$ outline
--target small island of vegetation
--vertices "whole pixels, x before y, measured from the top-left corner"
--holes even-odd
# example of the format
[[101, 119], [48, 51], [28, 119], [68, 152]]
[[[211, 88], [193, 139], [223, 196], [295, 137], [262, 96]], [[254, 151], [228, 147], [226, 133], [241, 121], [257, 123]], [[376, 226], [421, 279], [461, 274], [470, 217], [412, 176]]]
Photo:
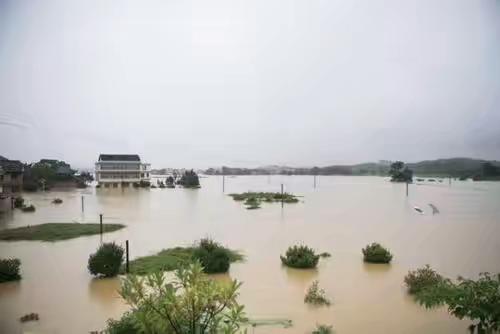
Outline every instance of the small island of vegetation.
[[299, 201], [297, 196], [289, 193], [269, 192], [245, 192], [240, 194], [236, 193], [228, 194], [236, 201], [244, 201], [244, 205], [246, 205], [248, 209], [255, 209], [260, 208], [260, 204], [263, 202], [271, 203], [275, 202], [292, 203], [296, 203]]
[[[45, 223], [47, 224], [34, 225], [30, 225], [23, 227], [7, 229], [0, 231], [0, 240], [5, 241], [22, 241], [26, 240], [33, 241], [54, 241], [65, 240], [79, 237], [92, 235], [100, 233], [100, 224], [93, 224], [89, 223], [85, 224], [77, 223]], [[119, 224], [103, 224], [103, 233], [112, 232], [123, 228], [126, 226]]]
[[21, 276], [19, 272], [20, 267], [21, 263], [19, 259], [13, 258], [11, 259], [0, 259], [0, 283], [19, 280], [21, 279]]
[[241, 261], [244, 257], [236, 251], [229, 249], [210, 239], [206, 238], [201, 240], [193, 246], [187, 247], [176, 247], [163, 250], [156, 254], [150, 256], [140, 257], [130, 262], [130, 273], [142, 275], [153, 273], [159, 271], [170, 271], [178, 269], [185, 265], [194, 261], [198, 261], [203, 265], [203, 270], [207, 273], [219, 273], [228, 271], [231, 262]]
[[307, 246], [303, 245], [296, 245], [288, 248], [284, 256], [280, 256], [282, 263], [287, 266], [294, 268], [304, 269], [316, 267], [320, 257], [320, 255], [317, 255], [313, 249]]
[[380, 263], [385, 264], [390, 263], [393, 257], [389, 250], [388, 250], [378, 243], [373, 243], [365, 247], [362, 251], [364, 257], [364, 261], [368, 263]]

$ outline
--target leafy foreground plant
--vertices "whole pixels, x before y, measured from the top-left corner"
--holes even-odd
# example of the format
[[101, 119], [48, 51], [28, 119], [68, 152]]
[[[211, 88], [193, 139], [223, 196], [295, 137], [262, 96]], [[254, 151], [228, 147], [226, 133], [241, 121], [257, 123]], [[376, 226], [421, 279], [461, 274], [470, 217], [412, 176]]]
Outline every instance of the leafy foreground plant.
[[315, 254], [315, 251], [311, 248], [307, 246], [303, 245], [295, 245], [287, 249], [285, 256], [280, 256], [282, 263], [290, 267], [297, 268], [315, 268], [319, 260], [320, 256]]
[[318, 324], [316, 327], [316, 329], [312, 331], [312, 334], [332, 334], [334, 333], [333, 328], [331, 325], [322, 325]]
[[460, 319], [467, 318], [474, 322], [469, 328], [472, 333], [497, 333], [500, 329], [500, 274], [492, 276], [488, 273], [481, 273], [479, 279], [476, 281], [459, 277], [457, 283], [454, 283], [449, 280], [444, 280], [438, 284], [424, 288], [416, 294], [416, 299], [427, 308], [442, 305], [447, 305], [449, 313]]
[[407, 275], [405, 276], [404, 281], [407, 287], [410, 294], [416, 294], [420, 292], [425, 288], [431, 287], [439, 284], [444, 282], [445, 279], [438, 273], [435, 270], [431, 269], [429, 265], [425, 266], [414, 271], [409, 271]]
[[373, 243], [371, 244], [366, 246], [366, 248], [362, 249], [362, 252], [364, 256], [364, 261], [370, 263], [390, 263], [393, 257], [391, 253], [385, 248], [381, 245], [377, 243]]
[[0, 283], [4, 282], [13, 281], [21, 279], [21, 274], [20, 276], [19, 271], [20, 265], [21, 263], [19, 259], [0, 259]]
[[92, 275], [107, 277], [111, 277], [115, 276], [119, 273], [120, 269], [123, 260], [124, 248], [114, 243], [103, 243], [98, 249], [96, 253], [90, 255], [88, 262], [88, 269]]
[[319, 281], [315, 280], [309, 288], [305, 296], [304, 301], [306, 303], [317, 305], [325, 305], [329, 306], [331, 304], [330, 300], [326, 297], [325, 292], [323, 289], [319, 288]]
[[174, 333], [178, 334], [193, 333], [223, 333], [230, 334], [239, 332], [243, 324], [247, 322], [244, 311], [244, 306], [238, 304], [236, 300], [241, 283], [235, 280], [227, 285], [211, 279], [204, 273], [200, 262], [195, 262], [187, 267], [179, 269], [175, 272], [175, 278], [168, 283], [163, 274], [159, 272], [142, 278], [134, 275], [128, 276], [123, 282], [120, 294], [132, 307], [132, 312], [126, 315], [132, 323], [137, 333]]

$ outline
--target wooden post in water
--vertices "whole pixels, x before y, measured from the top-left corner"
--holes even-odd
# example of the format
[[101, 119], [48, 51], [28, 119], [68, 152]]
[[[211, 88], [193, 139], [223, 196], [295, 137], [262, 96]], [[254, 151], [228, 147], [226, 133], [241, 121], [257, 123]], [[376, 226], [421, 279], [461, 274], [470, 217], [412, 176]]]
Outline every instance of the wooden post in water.
[[100, 233], [102, 239], [103, 229], [103, 214], [100, 214]]
[[82, 194], [81, 198], [81, 202], [82, 214], [84, 211], [84, 197]]
[[223, 175], [223, 188], [222, 186], [223, 190], [222, 188], [224, 194], [225, 190], [225, 175]]
[[126, 240], [126, 273], [129, 273], [129, 240]]
[[281, 203], [283, 207], [283, 193], [284, 195], [283, 188], [283, 184], [281, 184]]
[[406, 195], [408, 198], [408, 186], [409, 184], [407, 180], [406, 185]]
[[316, 188], [316, 173], [314, 176], [314, 188]]
[[14, 209], [15, 207], [15, 197], [11, 195], [11, 209]]

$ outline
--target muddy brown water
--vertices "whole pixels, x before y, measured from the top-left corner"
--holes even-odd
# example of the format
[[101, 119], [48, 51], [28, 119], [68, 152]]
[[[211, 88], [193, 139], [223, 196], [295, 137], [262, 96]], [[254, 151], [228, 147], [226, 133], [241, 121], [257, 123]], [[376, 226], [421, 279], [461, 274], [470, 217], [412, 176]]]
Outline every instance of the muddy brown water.
[[[243, 281], [240, 299], [252, 319], [292, 319], [293, 328], [257, 327], [249, 332], [260, 333], [309, 333], [317, 323], [332, 324], [337, 333], [467, 333], [468, 321], [460, 321], [447, 314], [445, 309], [427, 310], [419, 306], [405, 291], [403, 279], [408, 270], [428, 264], [449, 277], [460, 275], [475, 277], [482, 271], [500, 272], [500, 183], [448, 182], [410, 185], [409, 197], [405, 197], [405, 185], [391, 183], [381, 177], [319, 177], [317, 187], [313, 189], [313, 178], [308, 176], [254, 176], [226, 177], [226, 196], [222, 192], [222, 178], [215, 177], [201, 178], [202, 188], [197, 190], [179, 189], [95, 189], [55, 191], [23, 195], [38, 208], [35, 213], [23, 213], [17, 210], [0, 218], [0, 229], [51, 222], [98, 222], [98, 214], [103, 212], [105, 223], [126, 223], [127, 229], [103, 235], [104, 241], [130, 242], [131, 258], [155, 253], [164, 248], [189, 244], [205, 236], [211, 236], [229, 247], [241, 250], [247, 259], [231, 266], [229, 277]], [[94, 280], [88, 273], [86, 267], [88, 256], [100, 243], [99, 235], [58, 242], [0, 242], [0, 257], [19, 257], [22, 262], [22, 281], [0, 284], [0, 333], [83, 333], [104, 328], [106, 319], [119, 317], [128, 307], [118, 295], [119, 279]], [[241, 202], [234, 202], [227, 194], [249, 190], [278, 191], [282, 182], [285, 190], [303, 196], [298, 204], [264, 204], [260, 210], [246, 210]], [[321, 260], [317, 270], [296, 270], [283, 267], [278, 256], [294, 243], [306, 243], [321, 252], [326, 251], [332, 254], [331, 258]], [[360, 249], [372, 241], [378, 241], [390, 248], [395, 256], [392, 265], [371, 265], [363, 263]], [[303, 303], [305, 290], [316, 278], [332, 300], [331, 307], [312, 307]], [[32, 311], [40, 314], [40, 321], [21, 324], [17, 318]], [[50, 204], [54, 197], [61, 197], [65, 202], [59, 205]], [[81, 195], [85, 196], [85, 213], [81, 212]], [[434, 204], [440, 213], [435, 215], [429, 204]], [[414, 211], [415, 205], [423, 209], [423, 214]]]

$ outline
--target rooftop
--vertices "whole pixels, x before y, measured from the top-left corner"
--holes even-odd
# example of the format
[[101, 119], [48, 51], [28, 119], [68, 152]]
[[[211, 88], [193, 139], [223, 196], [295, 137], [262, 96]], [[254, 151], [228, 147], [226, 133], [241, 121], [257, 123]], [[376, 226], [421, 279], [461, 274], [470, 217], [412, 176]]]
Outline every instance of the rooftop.
[[100, 154], [98, 161], [136, 161], [140, 162], [140, 156], [136, 154], [132, 155], [122, 154]]

